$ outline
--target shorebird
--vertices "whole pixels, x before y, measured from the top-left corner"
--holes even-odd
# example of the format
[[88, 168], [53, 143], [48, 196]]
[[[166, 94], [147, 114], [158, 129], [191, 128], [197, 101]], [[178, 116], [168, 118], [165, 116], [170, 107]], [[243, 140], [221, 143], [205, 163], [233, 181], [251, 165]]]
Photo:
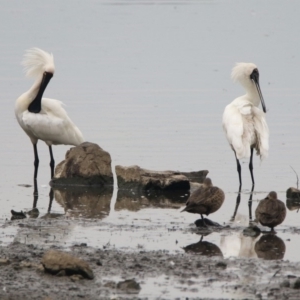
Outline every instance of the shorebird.
[[[237, 98], [227, 105], [223, 114], [223, 127], [228, 141], [235, 154], [238, 174], [239, 175], [240, 191], [242, 186], [241, 167], [239, 160], [245, 158], [250, 158], [249, 167], [253, 186], [254, 186], [253, 165], [253, 150], [255, 149], [261, 160], [268, 156], [269, 142], [269, 129], [265, 117], [266, 109], [259, 83], [259, 72], [257, 66], [252, 63], [238, 63], [233, 69], [231, 75], [232, 79], [239, 82], [246, 89], [246, 94]], [[258, 108], [260, 101], [263, 110]]]
[[271, 232], [274, 232], [274, 227], [282, 223], [284, 220], [286, 216], [286, 209], [285, 205], [281, 200], [277, 199], [277, 193], [273, 191], [271, 191], [266, 198], [260, 201], [255, 211], [255, 216], [257, 221], [263, 225], [271, 228]]
[[192, 193], [192, 194], [188, 199], [186, 203], [186, 207], [182, 211], [186, 211], [192, 213], [200, 214], [203, 224], [205, 224], [204, 217], [203, 219], [203, 214], [208, 215], [217, 211], [222, 205], [224, 201], [225, 197], [224, 191], [215, 186], [214, 187], [210, 178], [206, 178], [203, 183], [201, 187]]
[[25, 68], [26, 76], [34, 78], [35, 81], [31, 88], [20, 96], [16, 101], [15, 106], [15, 115], [21, 127], [29, 137], [33, 145], [34, 151], [34, 179], [36, 179], [38, 170], [39, 162], [37, 147], [38, 140], [42, 140], [48, 145], [50, 154], [51, 179], [54, 175], [54, 169], [55, 163], [52, 150], [52, 145], [64, 144], [77, 146], [84, 141], [82, 134], [68, 116], [64, 108], [62, 102], [53, 99], [43, 98], [43, 94], [49, 82], [53, 76], [55, 69], [53, 55], [46, 52], [38, 48], [28, 49], [22, 63]]

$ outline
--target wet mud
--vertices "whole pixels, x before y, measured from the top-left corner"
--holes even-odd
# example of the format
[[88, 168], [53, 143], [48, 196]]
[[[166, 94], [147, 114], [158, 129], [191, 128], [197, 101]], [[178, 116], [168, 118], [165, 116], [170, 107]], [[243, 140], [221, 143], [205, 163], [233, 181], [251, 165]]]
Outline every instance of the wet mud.
[[[165, 250], [150, 251], [141, 246], [134, 251], [118, 248], [109, 243], [98, 247], [93, 247], [86, 243], [79, 243], [73, 242], [70, 248], [59, 236], [59, 229], [62, 234], [78, 224], [79, 220], [67, 218], [35, 219], [28, 218], [20, 220], [8, 221], [2, 226], [2, 231], [13, 226], [17, 231], [13, 242], [8, 245], [0, 247], [0, 299], [172, 299], [184, 297], [191, 299], [238, 299], [242, 298], [261, 299], [296, 299], [300, 294], [300, 263], [285, 261], [281, 260], [285, 252], [285, 243], [275, 235], [262, 235], [257, 241], [254, 248], [259, 258], [241, 258], [233, 257], [225, 258], [220, 248], [210, 241], [209, 231], [198, 228], [194, 225], [188, 228], [176, 229], [195, 233], [199, 238], [198, 242], [185, 246], [182, 252], [172, 252]], [[54, 249], [67, 252], [87, 262], [94, 273], [94, 280], [88, 280], [78, 276], [54, 276], [45, 272], [41, 263], [43, 255], [50, 249]], [[219, 230], [220, 234], [231, 234], [241, 229], [231, 228], [227, 226], [221, 229], [215, 228], [209, 230]], [[100, 219], [95, 222], [90, 221], [85, 226], [97, 225], [100, 235], [104, 225]], [[111, 232], [122, 231], [122, 225], [111, 228]], [[151, 235], [153, 227], [143, 234]], [[138, 230], [132, 227], [132, 231]]]

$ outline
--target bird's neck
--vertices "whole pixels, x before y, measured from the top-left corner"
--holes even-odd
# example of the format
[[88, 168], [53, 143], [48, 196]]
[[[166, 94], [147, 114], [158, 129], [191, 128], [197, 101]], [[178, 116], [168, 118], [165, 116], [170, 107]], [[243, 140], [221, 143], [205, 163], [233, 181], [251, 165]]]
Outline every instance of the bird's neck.
[[246, 87], [245, 85], [246, 91], [246, 96], [249, 101], [253, 103], [254, 106], [259, 106], [260, 102], [260, 98], [257, 90], [255, 86], [251, 81]]
[[28, 111], [32, 113], [39, 113], [41, 110], [41, 103], [43, 95], [44, 92], [49, 82], [53, 75], [53, 74], [45, 72], [42, 77], [42, 79], [36, 80], [36, 81], [33, 85], [29, 91], [29, 96], [32, 100], [28, 107]]

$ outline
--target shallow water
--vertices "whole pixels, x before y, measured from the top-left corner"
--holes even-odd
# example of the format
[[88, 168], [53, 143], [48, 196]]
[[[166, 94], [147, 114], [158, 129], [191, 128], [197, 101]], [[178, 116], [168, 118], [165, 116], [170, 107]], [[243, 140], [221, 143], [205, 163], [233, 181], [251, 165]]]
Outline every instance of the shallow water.
[[[26, 2], [12, 1], [2, 4], [0, 15], [3, 25], [1, 29], [0, 69], [2, 104], [0, 123], [2, 145], [0, 149], [2, 177], [0, 185], [1, 223], [10, 218], [10, 210], [28, 210], [32, 208], [34, 188], [18, 186], [22, 184], [33, 184], [33, 153], [31, 143], [15, 121], [13, 109], [16, 98], [30, 87], [32, 82], [24, 77], [20, 63], [25, 49], [35, 46], [54, 53], [56, 72], [44, 95], [63, 101], [70, 116], [84, 134], [86, 140], [97, 143], [111, 154], [114, 165], [139, 165], [147, 169], [192, 171], [207, 169], [214, 183], [225, 191], [226, 199], [222, 209], [210, 217], [220, 223], [228, 223], [234, 211], [238, 180], [234, 156], [225, 139], [221, 126], [222, 111], [228, 103], [244, 91], [230, 80], [230, 72], [235, 62], [250, 61], [258, 65], [260, 72], [260, 84], [267, 108], [267, 119], [270, 130], [270, 157], [261, 163], [255, 156], [254, 169], [256, 183], [252, 211], [256, 208], [259, 199], [264, 198], [270, 190], [275, 190], [281, 200], [285, 201], [285, 191], [291, 186], [296, 186], [296, 176], [291, 167], [300, 173], [300, 163], [298, 152], [300, 90], [298, 82], [298, 69], [300, 48], [298, 19], [299, 1], [291, 1], [282, 6], [282, 1], [263, 2], [213, 1], [71, 1], [42, 3], [37, 1]], [[98, 214], [104, 224], [92, 226], [90, 219], [84, 224], [84, 219], [92, 215], [82, 207], [67, 211], [58, 201], [53, 201], [50, 211], [80, 220], [79, 224], [61, 230], [67, 234], [62, 237], [67, 245], [84, 242], [99, 248], [108, 243], [127, 250], [146, 249], [160, 249], [183, 252], [182, 248], [200, 240], [200, 236], [190, 231], [197, 216], [179, 213], [179, 208], [146, 208], [130, 211], [125, 208], [118, 209], [116, 190], [111, 200], [106, 198], [104, 213]], [[218, 233], [210, 234], [204, 239], [219, 246], [224, 256], [243, 256], [242, 246], [241, 231], [248, 223], [248, 201], [251, 182], [246, 161], [243, 165], [243, 192], [237, 218], [239, 229], [228, 237]], [[38, 177], [39, 197], [37, 205], [41, 216], [48, 212], [50, 175], [48, 150], [43, 143], [39, 143], [40, 166]], [[284, 259], [298, 260], [299, 236], [291, 228], [298, 227], [298, 211], [288, 211], [285, 222], [277, 230], [286, 247]], [[18, 238], [19, 231], [15, 227], [5, 226], [1, 233], [3, 244]], [[57, 163], [63, 159], [68, 146], [56, 146], [53, 151]], [[253, 240], [247, 248], [252, 255]], [[121, 224], [125, 230], [119, 231]]]

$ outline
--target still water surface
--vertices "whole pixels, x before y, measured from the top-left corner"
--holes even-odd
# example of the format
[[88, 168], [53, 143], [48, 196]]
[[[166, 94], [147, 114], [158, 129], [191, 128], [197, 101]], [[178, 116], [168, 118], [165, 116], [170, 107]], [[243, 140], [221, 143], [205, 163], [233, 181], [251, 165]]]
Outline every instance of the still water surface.
[[[0, 12], [1, 26], [0, 72], [2, 107], [0, 120], [2, 145], [0, 149], [2, 177], [0, 185], [1, 222], [10, 217], [10, 210], [28, 210], [32, 207], [33, 189], [18, 184], [33, 184], [33, 156], [32, 145], [15, 120], [13, 107], [16, 98], [30, 87], [32, 82], [24, 77], [20, 63], [25, 50], [35, 46], [54, 53], [56, 72], [44, 95], [63, 101], [70, 116], [83, 133], [86, 140], [97, 143], [111, 154], [113, 165], [139, 165], [147, 169], [192, 171], [207, 169], [214, 184], [225, 190], [226, 198], [223, 208], [211, 217], [221, 223], [228, 223], [234, 211], [238, 180], [234, 156], [225, 139], [221, 126], [222, 111], [228, 103], [244, 91], [230, 80], [230, 71], [236, 62], [254, 62], [259, 66], [261, 87], [267, 108], [267, 120], [270, 130], [270, 157], [261, 163], [255, 156], [254, 169], [256, 184], [253, 199], [253, 212], [259, 200], [265, 197], [269, 191], [275, 190], [281, 200], [285, 201], [285, 191], [291, 186], [296, 186], [296, 176], [291, 167], [300, 175], [299, 146], [299, 116], [300, 96], [299, 79], [300, 49], [299, 2], [265, 1], [150, 1], [67, 1], [36, 2], [4, 1]], [[62, 229], [62, 238], [67, 246], [86, 241], [90, 246], [101, 247], [108, 243], [116, 247], [129, 250], [144, 249], [182, 251], [184, 247], [200, 240], [200, 236], [188, 231], [197, 216], [179, 213], [181, 207], [165, 208], [147, 207], [132, 211], [125, 207], [118, 209], [117, 190], [106, 201], [101, 227], [91, 224], [90, 216], [77, 208], [77, 214], [67, 210], [57, 201], [53, 201], [51, 211], [60, 214], [82, 219], [87, 216], [89, 220]], [[242, 256], [255, 257], [252, 244], [241, 237], [242, 228], [248, 225], [248, 201], [251, 181], [247, 160], [243, 165], [243, 193], [235, 226], [240, 226], [241, 230], [228, 236], [216, 232], [204, 238], [221, 248], [224, 256]], [[300, 244], [298, 233], [290, 233], [299, 223], [299, 215], [296, 211], [288, 211], [285, 222], [278, 228], [278, 236], [284, 241], [286, 248], [285, 259], [298, 260], [297, 254]], [[40, 167], [38, 177], [40, 216], [47, 213], [50, 175], [48, 149], [41, 141], [38, 146], [40, 158]], [[6, 243], [23, 238], [17, 229], [7, 226], [2, 234]], [[68, 146], [56, 146], [53, 151], [57, 163], [63, 159]], [[248, 255], [241, 250], [246, 242]], [[29, 242], [41, 242], [37, 237]], [[125, 230], [117, 231], [122, 223]], [[132, 224], [137, 227], [134, 231], [130, 230]]]

